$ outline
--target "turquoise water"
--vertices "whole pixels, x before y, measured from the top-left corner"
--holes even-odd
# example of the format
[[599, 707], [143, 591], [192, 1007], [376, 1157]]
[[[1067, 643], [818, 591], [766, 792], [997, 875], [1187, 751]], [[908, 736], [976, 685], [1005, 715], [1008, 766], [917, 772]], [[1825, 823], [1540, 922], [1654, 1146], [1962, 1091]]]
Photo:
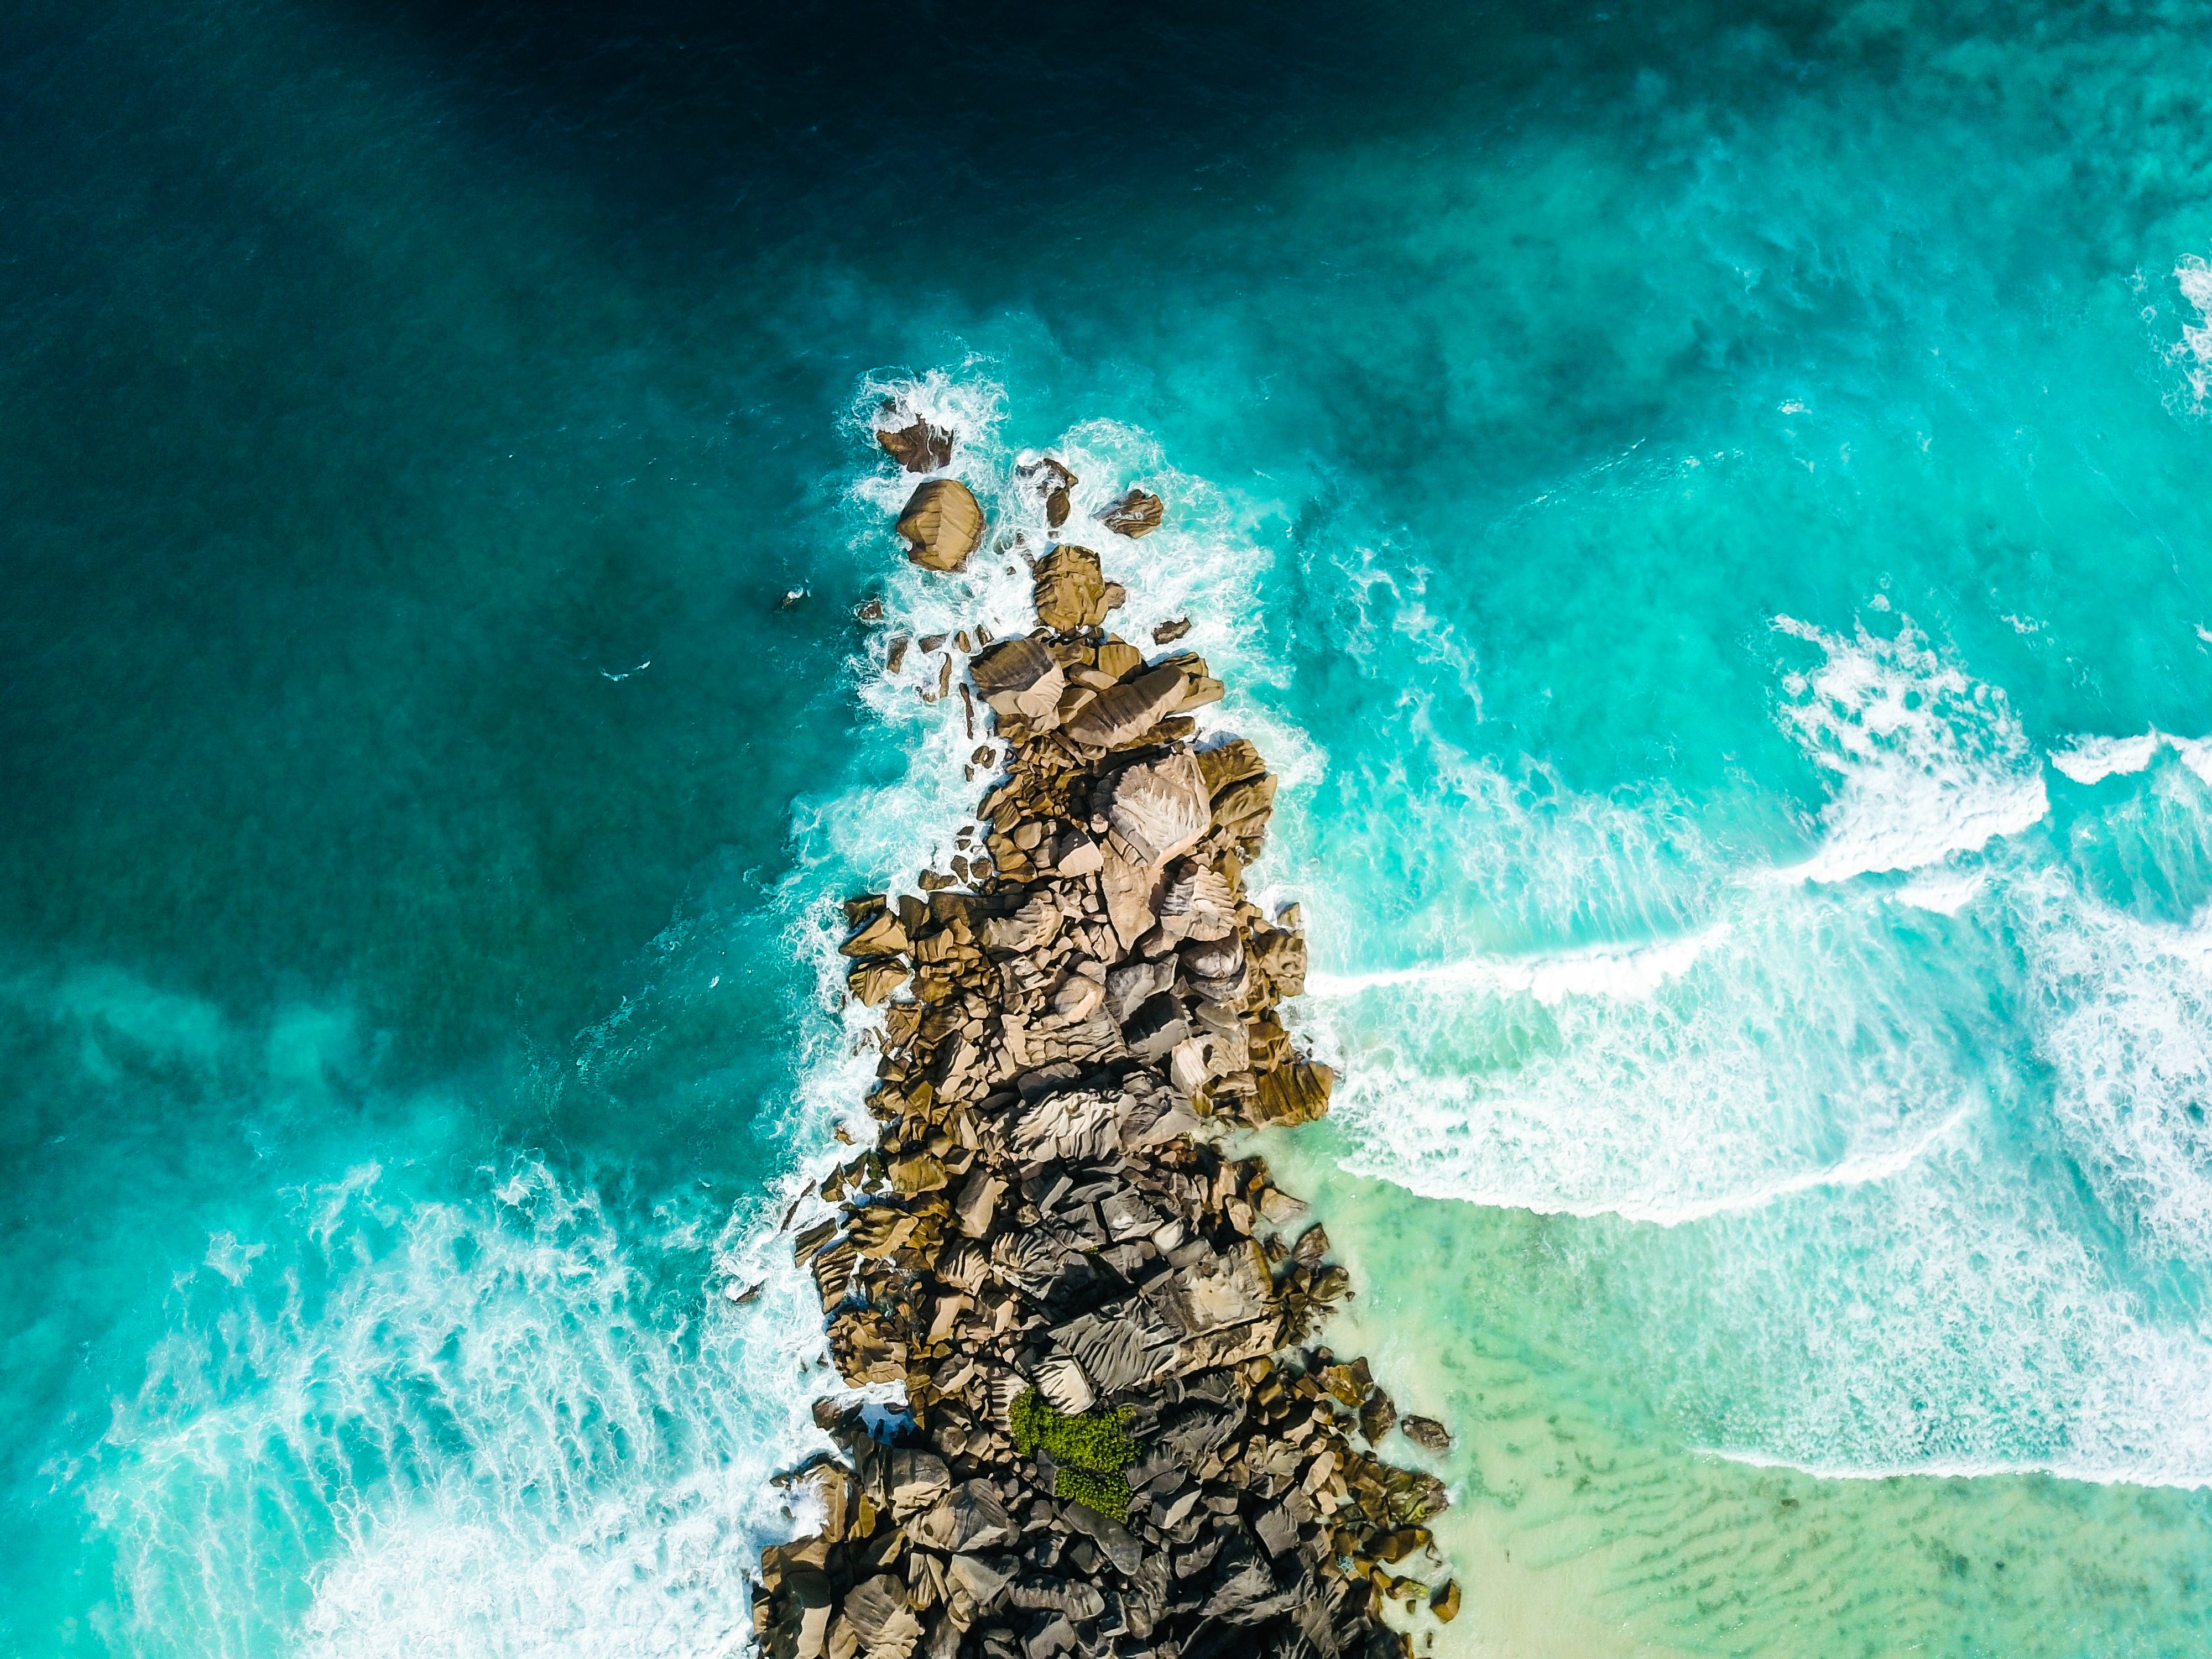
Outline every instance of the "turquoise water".
[[961, 821], [964, 741], [850, 615], [872, 593], [917, 633], [1018, 611], [1018, 578], [927, 585], [897, 563], [863, 426], [884, 390], [956, 415], [967, 477], [993, 492], [1024, 449], [1057, 446], [1097, 500], [1143, 477], [1175, 503], [1168, 531], [1109, 553], [1143, 622], [1182, 613], [1288, 783], [1262, 882], [1309, 908], [1317, 962], [1304, 1027], [1345, 1077], [1333, 1119], [1269, 1149], [1311, 1190], [1362, 1287], [1348, 1330], [1401, 1401], [1453, 1423], [1454, 1548], [1468, 1601], [1439, 1652], [2179, 1655], [2203, 1651], [2212, 1472], [2212, 9], [2203, 6], [1540, 10], [1222, 7], [996, 14], [792, 6], [768, 22], [693, 7], [33, 4], [0, 19], [0, 490], [11, 602], [0, 613], [0, 1128], [8, 1200], [0, 1290], [0, 1652], [187, 1655], [698, 1655], [741, 1645], [744, 1563], [791, 1521], [765, 1477], [810, 1445], [819, 1333], [773, 1232], [869, 1066], [825, 994], [825, 901], [919, 866]]

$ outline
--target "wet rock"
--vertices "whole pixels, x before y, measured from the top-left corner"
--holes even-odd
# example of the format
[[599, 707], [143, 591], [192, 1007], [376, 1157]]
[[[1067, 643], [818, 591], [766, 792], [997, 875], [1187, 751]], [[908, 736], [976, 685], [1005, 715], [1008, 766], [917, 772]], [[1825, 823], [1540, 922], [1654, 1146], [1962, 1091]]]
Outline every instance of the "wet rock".
[[840, 947], [842, 955], [861, 958], [903, 954], [912, 950], [912, 944], [896, 916], [886, 911], [879, 911]]
[[1460, 1586], [1455, 1579], [1447, 1581], [1432, 1592], [1430, 1601], [1431, 1610], [1440, 1621], [1449, 1622], [1456, 1617], [1462, 1604], [1462, 1594]]
[[1192, 624], [1188, 617], [1172, 620], [1156, 625], [1151, 635], [1155, 645], [1164, 646], [1176, 641], [1188, 635], [1191, 629]]
[[874, 1006], [889, 1000], [912, 976], [911, 970], [896, 957], [872, 957], [856, 963], [848, 975], [848, 986], [853, 995], [865, 1006]]
[[1255, 1124], [1287, 1127], [1314, 1121], [1325, 1115], [1335, 1078], [1330, 1067], [1314, 1062], [1298, 1061], [1290, 1066], [1279, 1067], [1260, 1079], [1251, 1115]]
[[1452, 1444], [1451, 1437], [1443, 1424], [1427, 1417], [1409, 1414], [1401, 1419], [1398, 1425], [1406, 1437], [1431, 1452], [1441, 1454], [1449, 1449]]
[[1100, 518], [1107, 529], [1132, 538], [1142, 538], [1159, 527], [1164, 520], [1164, 502], [1160, 497], [1133, 486]]
[[953, 445], [953, 434], [928, 422], [926, 418], [917, 417], [908, 425], [895, 428], [878, 428], [876, 434], [878, 445], [906, 471], [915, 474], [939, 471], [950, 465]]
[[918, 486], [896, 523], [896, 532], [908, 541], [909, 560], [927, 568], [949, 574], [961, 570], [982, 539], [984, 522], [981, 507], [966, 485], [957, 480], [934, 479]]
[[1060, 459], [1048, 456], [1017, 470], [1036, 491], [1043, 507], [1048, 527], [1056, 530], [1065, 524], [1071, 514], [1071, 492], [1080, 481]]

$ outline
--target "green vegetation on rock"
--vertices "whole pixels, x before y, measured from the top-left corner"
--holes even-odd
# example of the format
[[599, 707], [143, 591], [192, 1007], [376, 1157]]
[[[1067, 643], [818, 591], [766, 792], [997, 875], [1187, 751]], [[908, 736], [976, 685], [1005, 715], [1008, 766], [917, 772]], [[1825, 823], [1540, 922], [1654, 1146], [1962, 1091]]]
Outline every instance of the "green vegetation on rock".
[[1057, 1468], [1053, 1494], [1118, 1521], [1126, 1521], [1133, 1493], [1128, 1483], [1117, 1474], [1141, 1455], [1141, 1445], [1127, 1432], [1130, 1410], [1070, 1415], [1055, 1410], [1034, 1388], [1016, 1400], [1009, 1413], [1016, 1446], [1024, 1456], [1042, 1450]]

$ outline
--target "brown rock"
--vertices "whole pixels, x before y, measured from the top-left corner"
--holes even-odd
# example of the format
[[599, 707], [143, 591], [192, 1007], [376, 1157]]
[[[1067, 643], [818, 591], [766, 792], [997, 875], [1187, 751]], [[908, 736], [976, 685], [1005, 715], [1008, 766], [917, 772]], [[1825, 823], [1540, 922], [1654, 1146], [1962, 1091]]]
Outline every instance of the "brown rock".
[[1430, 1603], [1431, 1611], [1440, 1621], [1449, 1623], [1455, 1618], [1462, 1606], [1462, 1589], [1455, 1579], [1447, 1581], [1432, 1592]]
[[909, 473], [927, 473], [941, 470], [951, 463], [954, 435], [929, 423], [926, 419], [917, 417], [911, 425], [900, 429], [879, 428], [876, 434], [878, 445]]
[[1164, 516], [1163, 499], [1139, 488], [1133, 488], [1101, 517], [1101, 522], [1109, 529], [1130, 538], [1142, 538], [1159, 527]]
[[1143, 655], [1134, 646], [1116, 639], [1109, 641], [1097, 649], [1097, 669], [1115, 681], [1121, 680], [1143, 665]]
[[918, 486], [896, 523], [896, 532], [908, 542], [908, 559], [927, 568], [947, 573], [960, 571], [983, 538], [984, 521], [981, 507], [966, 485], [955, 479], [935, 479]]
[[1033, 483], [1045, 508], [1048, 528], [1057, 529], [1066, 523], [1072, 509], [1070, 493], [1080, 480], [1057, 458], [1046, 457], [1033, 464], [1019, 469], [1021, 475]]
[[865, 1006], [878, 1006], [893, 996], [912, 976], [910, 969], [896, 957], [878, 957], [858, 961], [848, 974], [848, 991]]
[[1297, 1061], [1288, 1066], [1280, 1066], [1261, 1078], [1251, 1113], [1256, 1124], [1291, 1126], [1317, 1120], [1326, 1113], [1334, 1083], [1334, 1070], [1318, 1062]]
[[1109, 845], [1132, 863], [1155, 872], [1195, 844], [1211, 826], [1210, 808], [1198, 763], [1188, 751], [1178, 751], [1157, 760], [1125, 768], [1109, 780], [1102, 791], [1103, 815], [1108, 818]]
[[1158, 669], [1127, 684], [1115, 684], [1104, 690], [1064, 722], [1063, 728], [1072, 740], [1095, 748], [1112, 748], [1147, 733], [1163, 717], [1177, 708], [1187, 687], [1182, 676], [1175, 669]]
[[1396, 1420], [1395, 1405], [1385, 1391], [1378, 1388], [1370, 1395], [1359, 1410], [1359, 1423], [1362, 1432], [1370, 1444], [1377, 1444]]
[[1115, 602], [1112, 589], [1103, 580], [1097, 553], [1071, 544], [1056, 547], [1036, 564], [1034, 598], [1039, 622], [1059, 633], [1102, 625]]
[[1192, 623], [1188, 617], [1168, 621], [1158, 625], [1153, 629], [1152, 637], [1156, 645], [1166, 645], [1185, 637], [1191, 630]]
[[1218, 746], [1202, 751], [1197, 757], [1209, 795], [1217, 795], [1233, 784], [1263, 775], [1266, 769], [1263, 760], [1249, 740], [1239, 737]]
[[898, 955], [910, 951], [912, 944], [898, 919], [886, 909], [879, 909], [857, 933], [840, 947], [842, 953], [848, 957], [861, 957]]
[[973, 659], [969, 669], [986, 702], [1001, 718], [1017, 719], [1036, 729], [1048, 729], [1057, 722], [1057, 705], [1066, 687], [1065, 670], [1038, 641], [1021, 635], [1001, 642]]

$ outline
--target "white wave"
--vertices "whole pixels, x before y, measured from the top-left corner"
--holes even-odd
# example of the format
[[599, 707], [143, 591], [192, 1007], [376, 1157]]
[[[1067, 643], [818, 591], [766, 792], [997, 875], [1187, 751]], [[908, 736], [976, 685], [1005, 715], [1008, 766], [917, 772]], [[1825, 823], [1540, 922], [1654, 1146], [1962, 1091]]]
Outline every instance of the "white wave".
[[2212, 265], [2200, 256], [2185, 256], [2175, 268], [2174, 277], [2183, 300], [2198, 313], [2197, 324], [2183, 324], [2180, 338], [2171, 355], [2180, 367], [2197, 408], [2212, 400]]
[[2170, 748], [2193, 774], [2212, 784], [2212, 738], [2191, 739], [2153, 729], [2140, 737], [2075, 736], [2063, 748], [2050, 753], [2051, 766], [2077, 783], [2093, 785], [2112, 776], [2139, 774], [2149, 767], [2161, 748]]
[[1984, 891], [1986, 879], [1981, 872], [1946, 872], [1912, 880], [1898, 888], [1892, 896], [1898, 902], [1933, 913], [1955, 916]]
[[1975, 1095], [1976, 1057], [1961, 1044], [1976, 1016], [1948, 985], [1915, 982], [1915, 940], [1867, 896], [1849, 901], [1814, 890], [1754, 885], [1739, 891], [1733, 915], [1687, 938], [1627, 953], [1600, 952], [1515, 962], [1475, 958], [1436, 969], [1315, 975], [1298, 1024], [1340, 1067], [1339, 1120], [1353, 1139], [1346, 1166], [1429, 1197], [1577, 1215], [1609, 1214], [1672, 1224], [1761, 1205], [1817, 1187], [1882, 1178], [1917, 1155]]
[[[85, 1494], [116, 1555], [118, 1581], [138, 1636], [167, 1650], [224, 1656], [282, 1650], [306, 1656], [685, 1656], [740, 1651], [750, 1633], [742, 1584], [762, 1545], [789, 1531], [794, 1517], [767, 1477], [820, 1441], [805, 1406], [821, 1348], [820, 1322], [803, 1274], [757, 1260], [765, 1288], [745, 1307], [684, 1291], [712, 1223], [665, 1212], [653, 1232], [628, 1234], [591, 1190], [524, 1162], [458, 1201], [415, 1200], [373, 1166], [300, 1198], [291, 1257], [263, 1256], [249, 1284], [236, 1248], [212, 1249], [210, 1273], [179, 1294], [179, 1316], [136, 1399], [119, 1403]], [[269, 1595], [271, 1571], [293, 1579], [298, 1597]]]
[[2197, 1487], [2212, 1484], [2212, 1341], [2191, 1316], [2159, 1315], [2112, 1279], [2105, 1262], [2054, 1213], [2052, 1194], [1988, 1166], [1984, 1155], [1963, 1147], [1887, 1183], [1857, 1188], [1807, 1226], [1751, 1218], [1703, 1285], [1645, 1285], [1654, 1323], [1691, 1320], [1735, 1356], [1729, 1376], [1686, 1380], [1675, 1390], [1698, 1443], [1714, 1455], [1842, 1479], [2039, 1472], [2083, 1481]]
[[1391, 986], [1458, 989], [1494, 995], [1525, 994], [1544, 1006], [1554, 1006], [1570, 996], [1636, 1000], [1648, 998], [1662, 985], [1688, 971], [1710, 947], [1728, 937], [1725, 923], [1696, 937], [1632, 947], [1599, 947], [1528, 958], [1474, 957], [1450, 963], [1348, 975], [1315, 973], [1307, 979], [1308, 994], [1324, 999], [1345, 997]]
[[2138, 918], [2083, 896], [2053, 874], [2023, 883], [2017, 896], [2033, 994], [2028, 1003], [2038, 1049], [2052, 1073], [2051, 1114], [2076, 1167], [2119, 1225], [2153, 1250], [2212, 1263], [2212, 1128], [2204, 1114], [2212, 1099], [2212, 921], [2179, 926]]
[[1785, 616], [1774, 619], [1777, 630], [1820, 646], [1826, 661], [1811, 674], [1788, 676], [1783, 716], [1816, 764], [1836, 775], [1837, 791], [1821, 815], [1822, 842], [1810, 859], [1778, 874], [1784, 879], [1832, 884], [1860, 874], [1921, 867], [2029, 829], [2047, 815], [2048, 796], [2040, 768], [2033, 764], [2023, 728], [2001, 690], [1975, 680], [1938, 657], [1905, 617], [1895, 638], [1881, 639], [1860, 627], [1850, 640]]
[[1656, 1206], [1627, 1205], [1607, 1212], [1618, 1214], [1627, 1219], [1675, 1226], [1760, 1208], [1791, 1195], [1819, 1189], [1841, 1189], [1888, 1182], [1919, 1162], [1969, 1121], [1973, 1109], [1963, 1106], [1923, 1135], [1906, 1144], [1889, 1148], [1863, 1151], [1824, 1168], [1801, 1170], [1760, 1188], [1701, 1201]]

